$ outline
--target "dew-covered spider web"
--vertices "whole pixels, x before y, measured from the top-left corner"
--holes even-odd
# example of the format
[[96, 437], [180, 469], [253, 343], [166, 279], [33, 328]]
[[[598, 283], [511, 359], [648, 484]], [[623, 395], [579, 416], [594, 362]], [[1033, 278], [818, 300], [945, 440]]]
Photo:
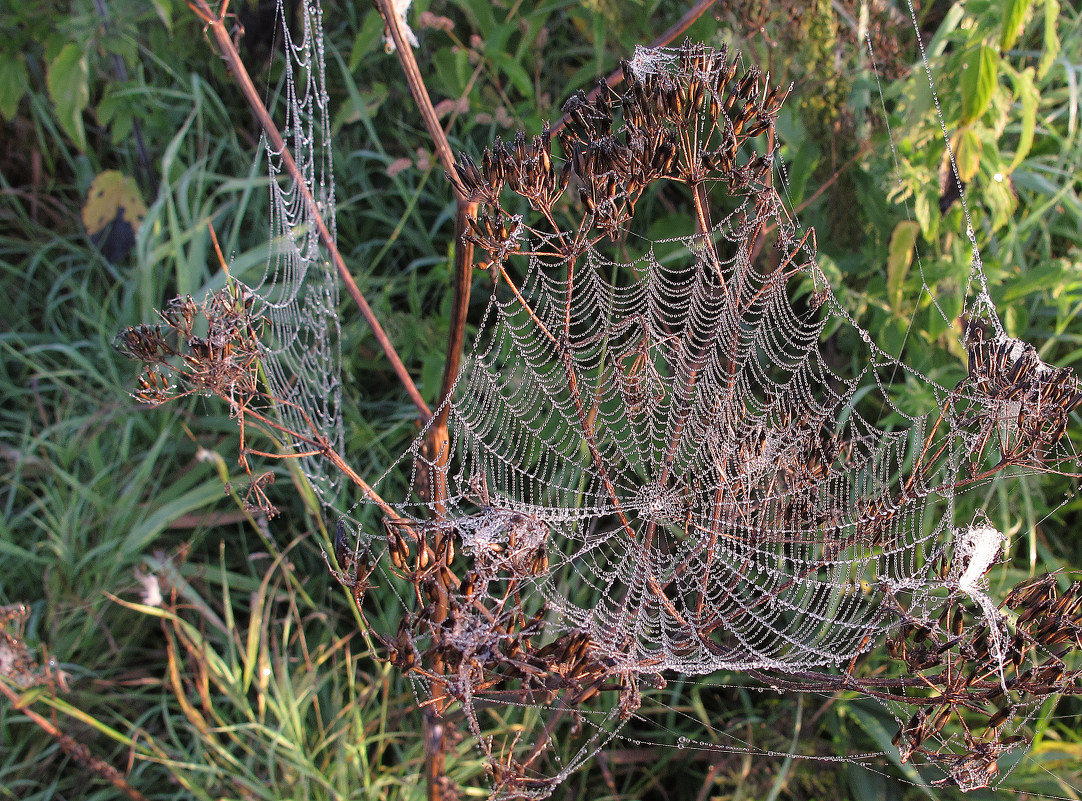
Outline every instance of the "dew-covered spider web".
[[[734, 52], [689, 43], [673, 49], [637, 49], [616, 89], [567, 100], [563, 130], [495, 142], [478, 162], [463, 156], [452, 179], [480, 209], [466, 234], [482, 255], [491, 293], [446, 409], [449, 437], [445, 453], [431, 454], [426, 429], [390, 472], [411, 477], [409, 497], [378, 497], [391, 482], [374, 476], [362, 502], [340, 516], [336, 572], [364, 612], [369, 583], [404, 610], [398, 631], [374, 631], [390, 660], [411, 678], [426, 712], [472, 736], [488, 760], [489, 788], [496, 797], [544, 797], [607, 744], [665, 744], [665, 730], [646, 709], [672, 686], [726, 671], [775, 689], [875, 699], [895, 726], [896, 758], [929, 769], [909, 779], [973, 789], [997, 783], [1026, 742], [1026, 724], [1044, 701], [1079, 686], [1070, 653], [1082, 644], [1082, 590], [1044, 577], [1017, 586], [1005, 597], [992, 597], [984, 575], [1007, 554], [1008, 539], [968, 495], [997, 476], [1068, 469], [1075, 456], [1063, 432], [1082, 394], [1071, 372], [1045, 363], [1032, 346], [1004, 334], [975, 244], [958, 314], [939, 305], [935, 285], [922, 284], [964, 358], [952, 381], [934, 380], [859, 326], [835, 295], [817, 256], [815, 235], [790, 212], [776, 135], [776, 119], [788, 92]], [[305, 1], [301, 40], [287, 38], [287, 138], [316, 205], [281, 172], [281, 155], [271, 151], [272, 235], [279, 247], [256, 294], [271, 325], [263, 363], [298, 452], [314, 451], [303, 466], [330, 505], [337, 481], [311, 442], [342, 452], [336, 279], [315, 232], [315, 209], [333, 230], [334, 201], [319, 5]], [[687, 210], [687, 231], [650, 239], [644, 211], [657, 191], [672, 193]], [[670, 744], [707, 751], [741, 750], [734, 739], [681, 737]], [[923, 388], [924, 409], [897, 401], [903, 383]], [[892, 668], [869, 674], [857, 666], [873, 650]]]
[[[283, 118], [278, 121], [287, 151], [282, 151], [265, 137], [270, 184], [270, 225], [271, 253], [262, 281], [251, 288], [257, 301], [255, 313], [268, 323], [261, 341], [266, 355], [262, 362], [271, 395], [280, 401], [274, 409], [285, 429], [305, 435], [294, 442], [284, 441], [285, 447], [314, 455], [301, 457], [302, 468], [325, 503], [332, 503], [341, 477], [313, 447], [313, 438], [321, 438], [333, 451], [342, 452], [343, 436], [338, 276], [320, 240], [319, 221], [334, 235], [336, 210], [321, 7], [318, 2], [297, 3], [293, 16], [285, 10], [295, 7], [278, 0], [278, 31], [284, 49]], [[291, 157], [303, 181], [297, 181], [284, 162]]]

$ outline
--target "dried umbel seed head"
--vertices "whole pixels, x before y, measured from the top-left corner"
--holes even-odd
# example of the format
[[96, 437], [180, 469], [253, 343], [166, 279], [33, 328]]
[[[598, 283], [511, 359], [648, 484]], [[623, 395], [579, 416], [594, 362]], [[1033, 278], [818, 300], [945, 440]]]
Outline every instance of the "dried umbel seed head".
[[160, 326], [137, 325], [124, 330], [117, 339], [116, 347], [121, 353], [129, 358], [147, 363], [158, 363], [175, 355], [175, 350], [169, 345], [166, 337]]
[[1032, 346], [1019, 340], [1005, 337], [985, 341], [981, 330], [975, 328], [974, 338], [968, 343], [969, 375], [962, 387], [976, 393], [974, 399], [979, 410], [975, 415], [985, 417], [987, 431], [1000, 430], [1000, 447], [1004, 457], [1016, 463], [1042, 461], [1065, 434], [1069, 414], [1082, 404], [1082, 387], [1069, 368], [1056, 368], [1044, 363]]
[[[144, 362], [146, 368], [139, 381], [139, 389], [134, 395], [139, 401], [157, 405], [194, 393], [219, 396], [235, 405], [244, 403], [258, 391], [257, 364], [261, 354], [261, 319], [254, 313], [254, 295], [239, 283], [210, 294], [202, 303], [197, 303], [189, 296], [173, 299], [161, 313], [163, 324], [156, 326], [134, 326], [120, 333], [116, 345], [119, 351], [130, 358]], [[204, 335], [194, 334], [197, 325], [205, 331]]]
[[[465, 237], [488, 253], [491, 264], [519, 249], [510, 246], [513, 212], [501, 206], [504, 189], [527, 200], [533, 209], [545, 215], [547, 224], [556, 225], [552, 212], [572, 182], [586, 214], [567, 231], [594, 231], [615, 241], [621, 237], [643, 192], [655, 181], [666, 179], [697, 186], [705, 182], [726, 184], [731, 192], [744, 193], [763, 184], [773, 165], [772, 153], [757, 153], [745, 144], [771, 129], [788, 89], [769, 86], [759, 69], [741, 70], [738, 56], [689, 43], [674, 51], [640, 51], [624, 67], [625, 84], [619, 93], [602, 83], [592, 97], [579, 91], [564, 104], [565, 124], [559, 135], [564, 161], [561, 167], [553, 156], [549, 126], [531, 140], [520, 131], [509, 144], [497, 139], [478, 161], [463, 154], [448, 176], [463, 197], [485, 206], [470, 222]], [[563, 257], [584, 249], [587, 238], [549, 230], [539, 240], [556, 234]]]
[[[498, 204], [502, 180], [493, 182], [486, 178], [468, 154], [461, 153], [455, 165], [455, 175], [448, 173], [449, 180], [454, 184], [460, 195], [470, 201], [476, 201], [494, 205]], [[491, 158], [489, 151], [486, 151], [486, 160]]]
[[516, 217], [512, 218], [502, 217], [499, 211], [493, 213], [483, 207], [478, 217], [467, 216], [467, 230], [464, 236], [465, 240], [471, 242], [486, 251], [491, 264], [500, 264], [511, 254], [520, 250], [520, 239], [523, 233], [521, 220]]

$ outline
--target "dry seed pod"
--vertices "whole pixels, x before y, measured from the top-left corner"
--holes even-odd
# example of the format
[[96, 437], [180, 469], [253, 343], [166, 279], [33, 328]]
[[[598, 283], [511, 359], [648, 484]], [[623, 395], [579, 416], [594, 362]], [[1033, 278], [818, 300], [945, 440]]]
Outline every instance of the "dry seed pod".
[[339, 519], [336, 526], [336, 532], [334, 542], [334, 552], [337, 563], [340, 569], [348, 571], [352, 565], [353, 557], [352, 549], [350, 548], [344, 519]]
[[1071, 617], [1077, 612], [1080, 605], [1082, 605], [1082, 582], [1074, 581], [1058, 600], [1052, 610], [1052, 614], [1065, 617]]
[[540, 575], [547, 571], [549, 563], [547, 549], [543, 543], [535, 551], [530, 563], [530, 573], [533, 575]]
[[951, 612], [951, 607], [949, 603], [943, 607], [943, 609], [938, 620], [938, 624], [941, 629], [945, 631], [949, 630], [950, 626]]
[[468, 603], [473, 597], [476, 589], [477, 573], [469, 572], [466, 575], [462, 582], [461, 589], [462, 596]]
[[1012, 648], [1012, 655], [1011, 660], [1016, 670], [1019, 669], [1025, 658], [1029, 645], [1023, 635], [1019, 632], [1016, 636]]
[[964, 629], [964, 617], [963, 610], [959, 609], [956, 612], [952, 621], [951, 631], [956, 636], [961, 636]]
[[992, 731], [998, 730], [1007, 720], [1013, 711], [1012, 706], [1008, 706], [1001, 709], [992, 716], [989, 719], [986, 729]]
[[459, 160], [454, 165], [454, 175], [447, 173], [447, 177], [463, 197], [473, 201], [486, 200], [491, 197], [491, 188], [469, 154], [460, 153]]
[[953, 707], [946, 705], [932, 718], [929, 728], [931, 734], [938, 734], [944, 728], [954, 711]]
[[408, 556], [408, 548], [398, 533], [392, 530], [387, 533], [388, 547], [391, 560], [394, 566], [400, 569], [405, 569], [406, 559]]
[[898, 748], [904, 736], [910, 740], [910, 747], [915, 749], [923, 739], [923, 725], [927, 717], [927, 711], [922, 709], [914, 713], [914, 714], [906, 725], [896, 733], [892, 739], [892, 744]]
[[1051, 664], [1042, 666], [1036, 669], [1034, 675], [1036, 680], [1043, 683], [1054, 684], [1058, 683], [1063, 677], [1065, 673], [1065, 666], [1062, 664]]
[[423, 542], [421, 547], [418, 550], [417, 562], [419, 569], [423, 570], [427, 569], [430, 565], [434, 564], [436, 560], [435, 554], [427, 542]]
[[449, 601], [446, 588], [440, 582], [432, 581], [426, 588], [426, 592], [431, 602], [431, 606], [432, 610], [429, 616], [430, 621], [437, 625], [441, 625], [447, 620], [448, 614]]
[[437, 573], [436, 580], [444, 587], [448, 589], [456, 589], [460, 586], [460, 581], [453, 571], [444, 564], [440, 566], [440, 569]]

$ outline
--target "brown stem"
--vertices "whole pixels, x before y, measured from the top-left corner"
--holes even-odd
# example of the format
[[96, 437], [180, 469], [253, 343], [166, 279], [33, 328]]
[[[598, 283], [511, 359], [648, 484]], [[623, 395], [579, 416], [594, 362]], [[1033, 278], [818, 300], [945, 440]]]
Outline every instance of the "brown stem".
[[[241, 434], [241, 454], [240, 463], [247, 468], [246, 455], [256, 455], [264, 458], [287, 459], [319, 455], [327, 459], [338, 470], [365, 493], [365, 497], [373, 501], [388, 516], [397, 517], [395, 510], [367, 483], [359, 475], [327, 441], [314, 425], [303, 408], [288, 401], [270, 398], [272, 402], [290, 406], [300, 413], [311, 433], [307, 435], [293, 430], [253, 409], [237, 405], [234, 414], [240, 420]], [[249, 419], [285, 434], [297, 443], [304, 443], [311, 446], [313, 450], [306, 452], [274, 453], [252, 449], [245, 444], [244, 429]]]
[[425, 769], [426, 793], [428, 798], [437, 801], [443, 797], [441, 788], [445, 771], [446, 744], [445, 739], [445, 726], [439, 715], [433, 708], [429, 707], [425, 711], [423, 717], [425, 752]]
[[444, 516], [444, 504], [449, 492], [446, 479], [450, 457], [449, 435], [447, 422], [450, 410], [450, 396], [458, 376], [462, 358], [466, 321], [469, 305], [474, 254], [474, 244], [464, 239], [467, 216], [476, 216], [478, 204], [459, 197], [457, 201], [455, 233], [455, 264], [453, 280], [453, 300], [442, 383], [435, 413], [424, 444], [426, 458], [430, 465], [430, 490], [437, 516]]
[[[466, 320], [469, 304], [474, 253], [474, 243], [464, 240], [467, 216], [476, 216], [478, 204], [461, 195], [451, 183], [456, 194], [455, 263], [453, 279], [453, 302], [443, 377], [435, 415], [426, 437], [425, 456], [430, 465], [430, 482], [428, 488], [437, 515], [442, 516], [448, 491], [446, 480], [447, 465], [450, 457], [447, 424], [449, 409], [448, 400], [458, 374], [462, 355]], [[401, 21], [389, 0], [373, 0], [394, 43], [401, 67], [441, 163], [449, 176], [455, 175], [453, 153], [430, 98], [412, 50], [402, 30]]]
[[78, 762], [108, 781], [133, 801], [146, 801], [146, 797], [128, 783], [119, 771], [104, 761], [92, 755], [87, 747], [66, 734], [46, 718], [30, 709], [23, 697], [11, 689], [4, 682], [0, 681], [0, 692], [8, 698], [16, 709], [57, 740], [61, 748]]
[[396, 375], [420, 413], [421, 418], [427, 422], [432, 415], [407, 370], [349, 271], [330, 231], [323, 220], [316, 201], [299, 170], [281, 134], [262, 101], [235, 47], [223, 17], [215, 14], [205, 0], [191, 0], [189, 5], [206, 25], [219, 49], [221, 55], [274, 149], [279, 153], [285, 171], [290, 175], [308, 207], [319, 236], [348, 292], [353, 299], [391, 364]]
[[[474, 254], [473, 243], [464, 239], [467, 217], [477, 214], [477, 203], [461, 195], [451, 182], [456, 195], [455, 262], [453, 281], [453, 303], [443, 378], [435, 416], [427, 433], [424, 449], [429, 479], [427, 488], [436, 517], [443, 517], [448, 494], [447, 477], [450, 449], [447, 422], [450, 408], [449, 397], [457, 377], [463, 348], [464, 334], [469, 302]], [[444, 130], [440, 124], [412, 51], [402, 29], [401, 21], [390, 0], [373, 0], [394, 43], [401, 67], [439, 158], [449, 177], [454, 175], [454, 158]], [[443, 794], [441, 788], [444, 781], [446, 748], [443, 725], [434, 712], [425, 712], [426, 794], [430, 801], [439, 801]]]

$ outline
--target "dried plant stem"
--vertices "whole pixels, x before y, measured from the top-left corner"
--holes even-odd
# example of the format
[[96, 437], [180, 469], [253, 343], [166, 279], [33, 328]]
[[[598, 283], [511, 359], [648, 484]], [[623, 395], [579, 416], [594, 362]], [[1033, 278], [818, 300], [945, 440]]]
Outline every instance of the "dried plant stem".
[[[429, 492], [437, 515], [443, 515], [443, 503], [447, 496], [446, 467], [450, 455], [447, 422], [449, 410], [448, 400], [459, 371], [464, 342], [466, 320], [469, 304], [474, 253], [473, 243], [464, 239], [467, 217], [477, 215], [478, 204], [465, 198], [452, 183], [456, 195], [455, 262], [453, 281], [453, 301], [443, 377], [435, 415], [430, 427], [424, 452], [431, 465]], [[394, 43], [401, 67], [439, 158], [448, 175], [455, 175], [454, 157], [445, 133], [439, 121], [410, 46], [403, 32], [400, 19], [389, 0], [374, 0]]]
[[[326, 459], [348, 479], [364, 492], [366, 498], [375, 503], [387, 516], [396, 517], [395, 511], [327, 442], [325, 438], [320, 435], [303, 410], [299, 409], [312, 433], [308, 435], [295, 431], [252, 409], [237, 404], [233, 413], [240, 419], [241, 437], [241, 463], [248, 471], [246, 457], [252, 455], [272, 459], [292, 459], [310, 456], [320, 456]], [[313, 446], [309, 452], [273, 453], [250, 448], [245, 444], [244, 431], [245, 423], [251, 418], [259, 423], [289, 436], [297, 442], [303, 442]], [[272, 402], [298, 407], [283, 400], [270, 398]]]
[[68, 735], [47, 719], [24, 704], [18, 693], [14, 692], [6, 683], [0, 681], [0, 693], [4, 694], [16, 708], [48, 734], [56, 739], [63, 750], [78, 762], [111, 783], [133, 801], [146, 801], [146, 797], [128, 783], [118, 770], [107, 763], [91, 754], [88, 748]]
[[224, 20], [224, 9], [221, 15], [215, 14], [205, 0], [191, 0], [189, 5], [204, 23], [211, 34], [239, 87], [274, 149], [279, 152], [284, 168], [294, 180], [311, 212], [322, 243], [326, 247], [340, 277], [391, 364], [396, 375], [418, 410], [423, 421], [428, 422], [432, 414], [378, 320], [349, 271], [332, 234], [323, 220], [315, 200], [274, 122], [262, 101], [236, 49]]

